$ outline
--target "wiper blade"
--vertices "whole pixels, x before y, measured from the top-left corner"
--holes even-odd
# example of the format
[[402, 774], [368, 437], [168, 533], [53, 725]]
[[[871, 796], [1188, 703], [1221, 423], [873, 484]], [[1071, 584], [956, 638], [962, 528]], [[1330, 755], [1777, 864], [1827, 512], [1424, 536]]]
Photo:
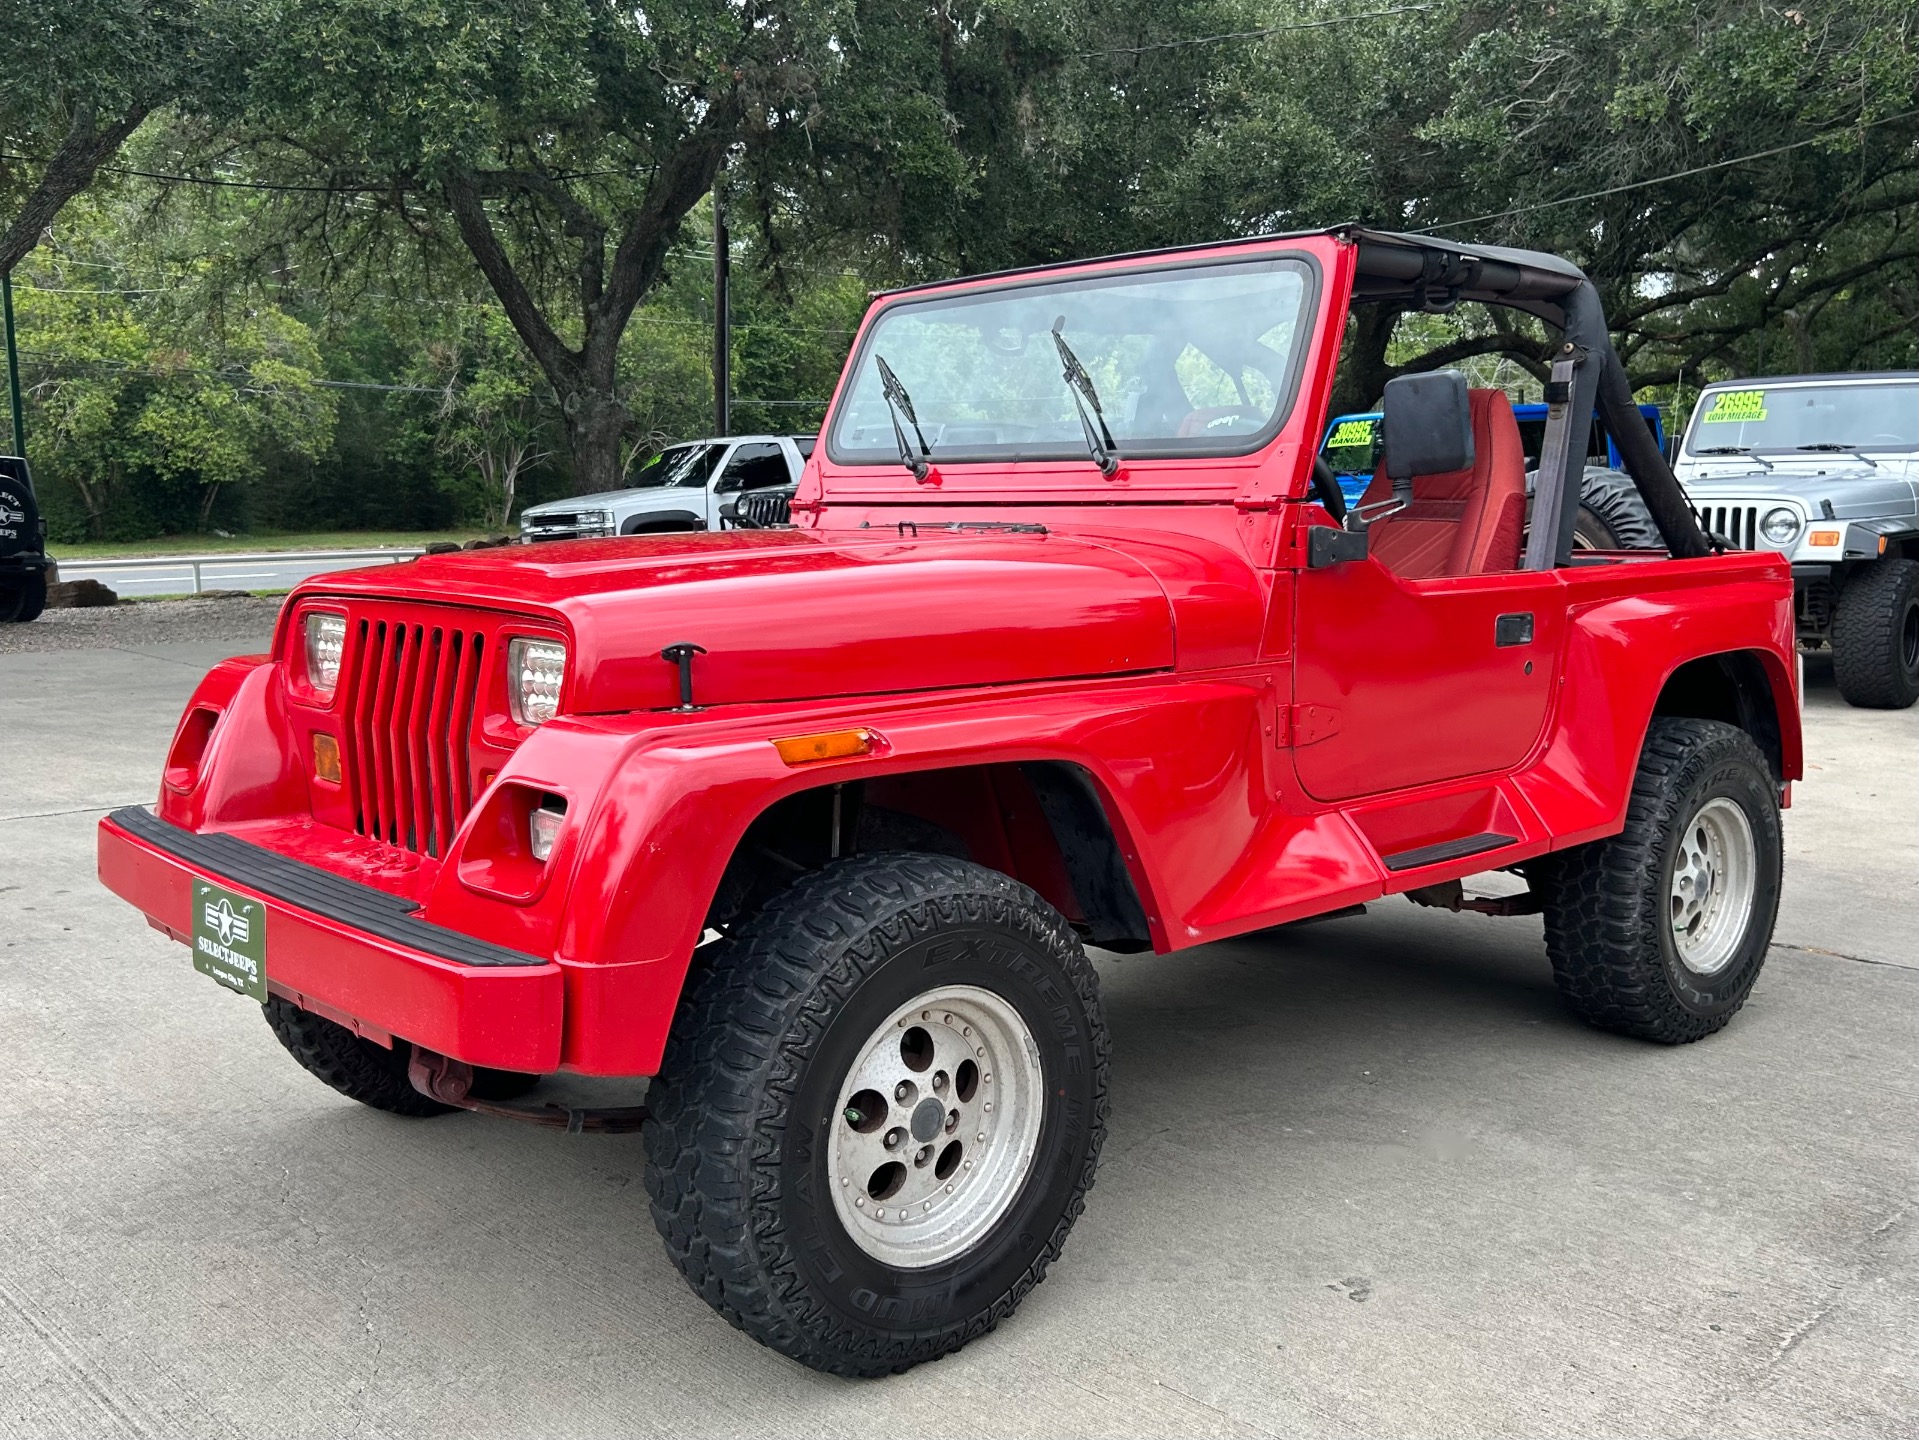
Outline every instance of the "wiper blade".
[[1796, 446], [1798, 451], [1828, 453], [1839, 453], [1848, 454], [1874, 469], [1880, 468], [1877, 463], [1855, 446], [1836, 442], [1822, 442]]
[[1068, 383], [1091, 455], [1103, 476], [1110, 478], [1120, 467], [1112, 452], [1116, 444], [1105, 422], [1097, 391], [1088, 373], [1061, 333], [1066, 317], [1057, 317], [1051, 333], [1063, 365], [1063, 379]]
[[1774, 464], [1761, 455], [1754, 453], [1751, 447], [1735, 446], [1718, 446], [1698, 449], [1692, 453], [1707, 456], [1739, 456], [1753, 459], [1770, 471], [1776, 468]]
[[[889, 412], [901, 462], [910, 469], [918, 481], [924, 481], [930, 472], [928, 461], [931, 453], [916, 416], [909, 393], [884, 358], [876, 353], [875, 359], [882, 381], [882, 393], [889, 406]], [[920, 455], [914, 456], [901, 424], [902, 416], [912, 427], [919, 444]]]

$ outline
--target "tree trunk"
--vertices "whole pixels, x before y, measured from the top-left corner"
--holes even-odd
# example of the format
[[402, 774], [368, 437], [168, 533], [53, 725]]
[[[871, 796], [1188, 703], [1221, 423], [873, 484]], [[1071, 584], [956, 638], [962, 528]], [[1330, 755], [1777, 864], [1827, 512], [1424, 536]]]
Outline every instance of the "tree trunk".
[[1386, 353], [1401, 310], [1386, 304], [1370, 304], [1354, 309], [1354, 317], [1339, 368], [1332, 402], [1334, 414], [1364, 411], [1374, 407], [1395, 371], [1387, 362]]
[[574, 469], [574, 494], [593, 494], [620, 488], [622, 478], [621, 439], [628, 416], [626, 407], [610, 393], [610, 386], [602, 392], [583, 388], [574, 394], [574, 403], [564, 415], [568, 446]]

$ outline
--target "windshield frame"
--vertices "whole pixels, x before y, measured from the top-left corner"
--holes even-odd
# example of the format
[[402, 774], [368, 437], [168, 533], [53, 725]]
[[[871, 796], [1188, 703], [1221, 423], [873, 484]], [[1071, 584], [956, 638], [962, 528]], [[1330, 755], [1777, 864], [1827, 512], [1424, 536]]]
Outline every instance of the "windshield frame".
[[[1153, 264], [1102, 265], [1097, 268], [1048, 270], [1014, 282], [996, 281], [967, 287], [963, 280], [929, 293], [919, 288], [879, 301], [869, 313], [819, 433], [819, 446], [834, 465], [857, 469], [904, 468], [896, 452], [875, 450], [845, 451], [838, 446], [841, 409], [851, 404], [860, 374], [871, 364], [876, 337], [888, 315], [903, 308], [947, 308], [991, 301], [1023, 291], [1088, 288], [1155, 275], [1261, 264], [1282, 264], [1296, 271], [1302, 284], [1294, 335], [1281, 383], [1274, 386], [1274, 410], [1257, 433], [1212, 438], [1197, 436], [1115, 446], [1114, 455], [1125, 462], [1235, 458], [1253, 454], [1272, 444], [1294, 414], [1320, 317], [1324, 278], [1319, 258], [1309, 251], [1287, 248], [1164, 260]], [[934, 445], [928, 459], [934, 466], [1091, 463], [1083, 441], [1075, 440], [1027, 447], [1002, 447], [987, 451], [950, 450]]]
[[1803, 380], [1768, 381], [1767, 376], [1713, 384], [1701, 390], [1688, 421], [1680, 454], [1688, 459], [1706, 463], [1736, 462], [1748, 455], [1787, 457], [1808, 461], [1830, 461], [1851, 451], [1866, 455], [1907, 456], [1919, 453], [1919, 445], [1846, 445], [1845, 450], [1808, 450], [1795, 447], [1746, 446], [1739, 454], [1708, 454], [1695, 447], [1703, 440], [1712, 438], [1701, 423], [1711, 399], [1719, 393], [1760, 389], [1780, 393], [1845, 389], [1919, 389], [1919, 378], [1896, 373], [1885, 378], [1865, 377], [1813, 381]]

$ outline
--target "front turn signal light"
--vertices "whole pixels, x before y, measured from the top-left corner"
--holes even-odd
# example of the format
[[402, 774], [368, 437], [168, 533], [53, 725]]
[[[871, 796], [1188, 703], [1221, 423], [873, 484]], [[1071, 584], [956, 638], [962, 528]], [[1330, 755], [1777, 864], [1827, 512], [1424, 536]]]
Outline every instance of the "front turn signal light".
[[313, 771], [315, 777], [326, 783], [338, 785], [342, 782], [342, 774], [340, 752], [337, 740], [332, 735], [316, 732], [312, 737]]
[[878, 736], [872, 730], [861, 728], [777, 739], [772, 742], [781, 758], [787, 766], [797, 766], [827, 760], [870, 754], [878, 742]]
[[1810, 546], [1823, 548], [1834, 547], [1840, 544], [1843, 533], [1837, 530], [1814, 530], [1809, 534], [1808, 541]]

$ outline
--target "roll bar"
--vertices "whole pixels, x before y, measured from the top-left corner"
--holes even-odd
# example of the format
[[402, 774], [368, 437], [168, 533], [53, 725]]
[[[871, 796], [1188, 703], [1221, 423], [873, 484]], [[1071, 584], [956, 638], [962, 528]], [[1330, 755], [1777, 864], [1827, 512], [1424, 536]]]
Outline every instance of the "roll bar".
[[1450, 313], [1462, 300], [1512, 308], [1539, 317], [1562, 332], [1546, 390], [1548, 418], [1539, 464], [1531, 534], [1523, 564], [1530, 570], [1569, 564], [1585, 461], [1584, 433], [1595, 407], [1600, 412], [1629, 474], [1673, 557], [1694, 558], [1714, 553], [1667, 461], [1637, 412], [1624, 368], [1612, 344], [1597, 289], [1578, 267], [1556, 255], [1503, 247], [1466, 245], [1434, 238], [1350, 227], [1338, 233], [1359, 247], [1354, 303], [1392, 303], [1428, 313]]

